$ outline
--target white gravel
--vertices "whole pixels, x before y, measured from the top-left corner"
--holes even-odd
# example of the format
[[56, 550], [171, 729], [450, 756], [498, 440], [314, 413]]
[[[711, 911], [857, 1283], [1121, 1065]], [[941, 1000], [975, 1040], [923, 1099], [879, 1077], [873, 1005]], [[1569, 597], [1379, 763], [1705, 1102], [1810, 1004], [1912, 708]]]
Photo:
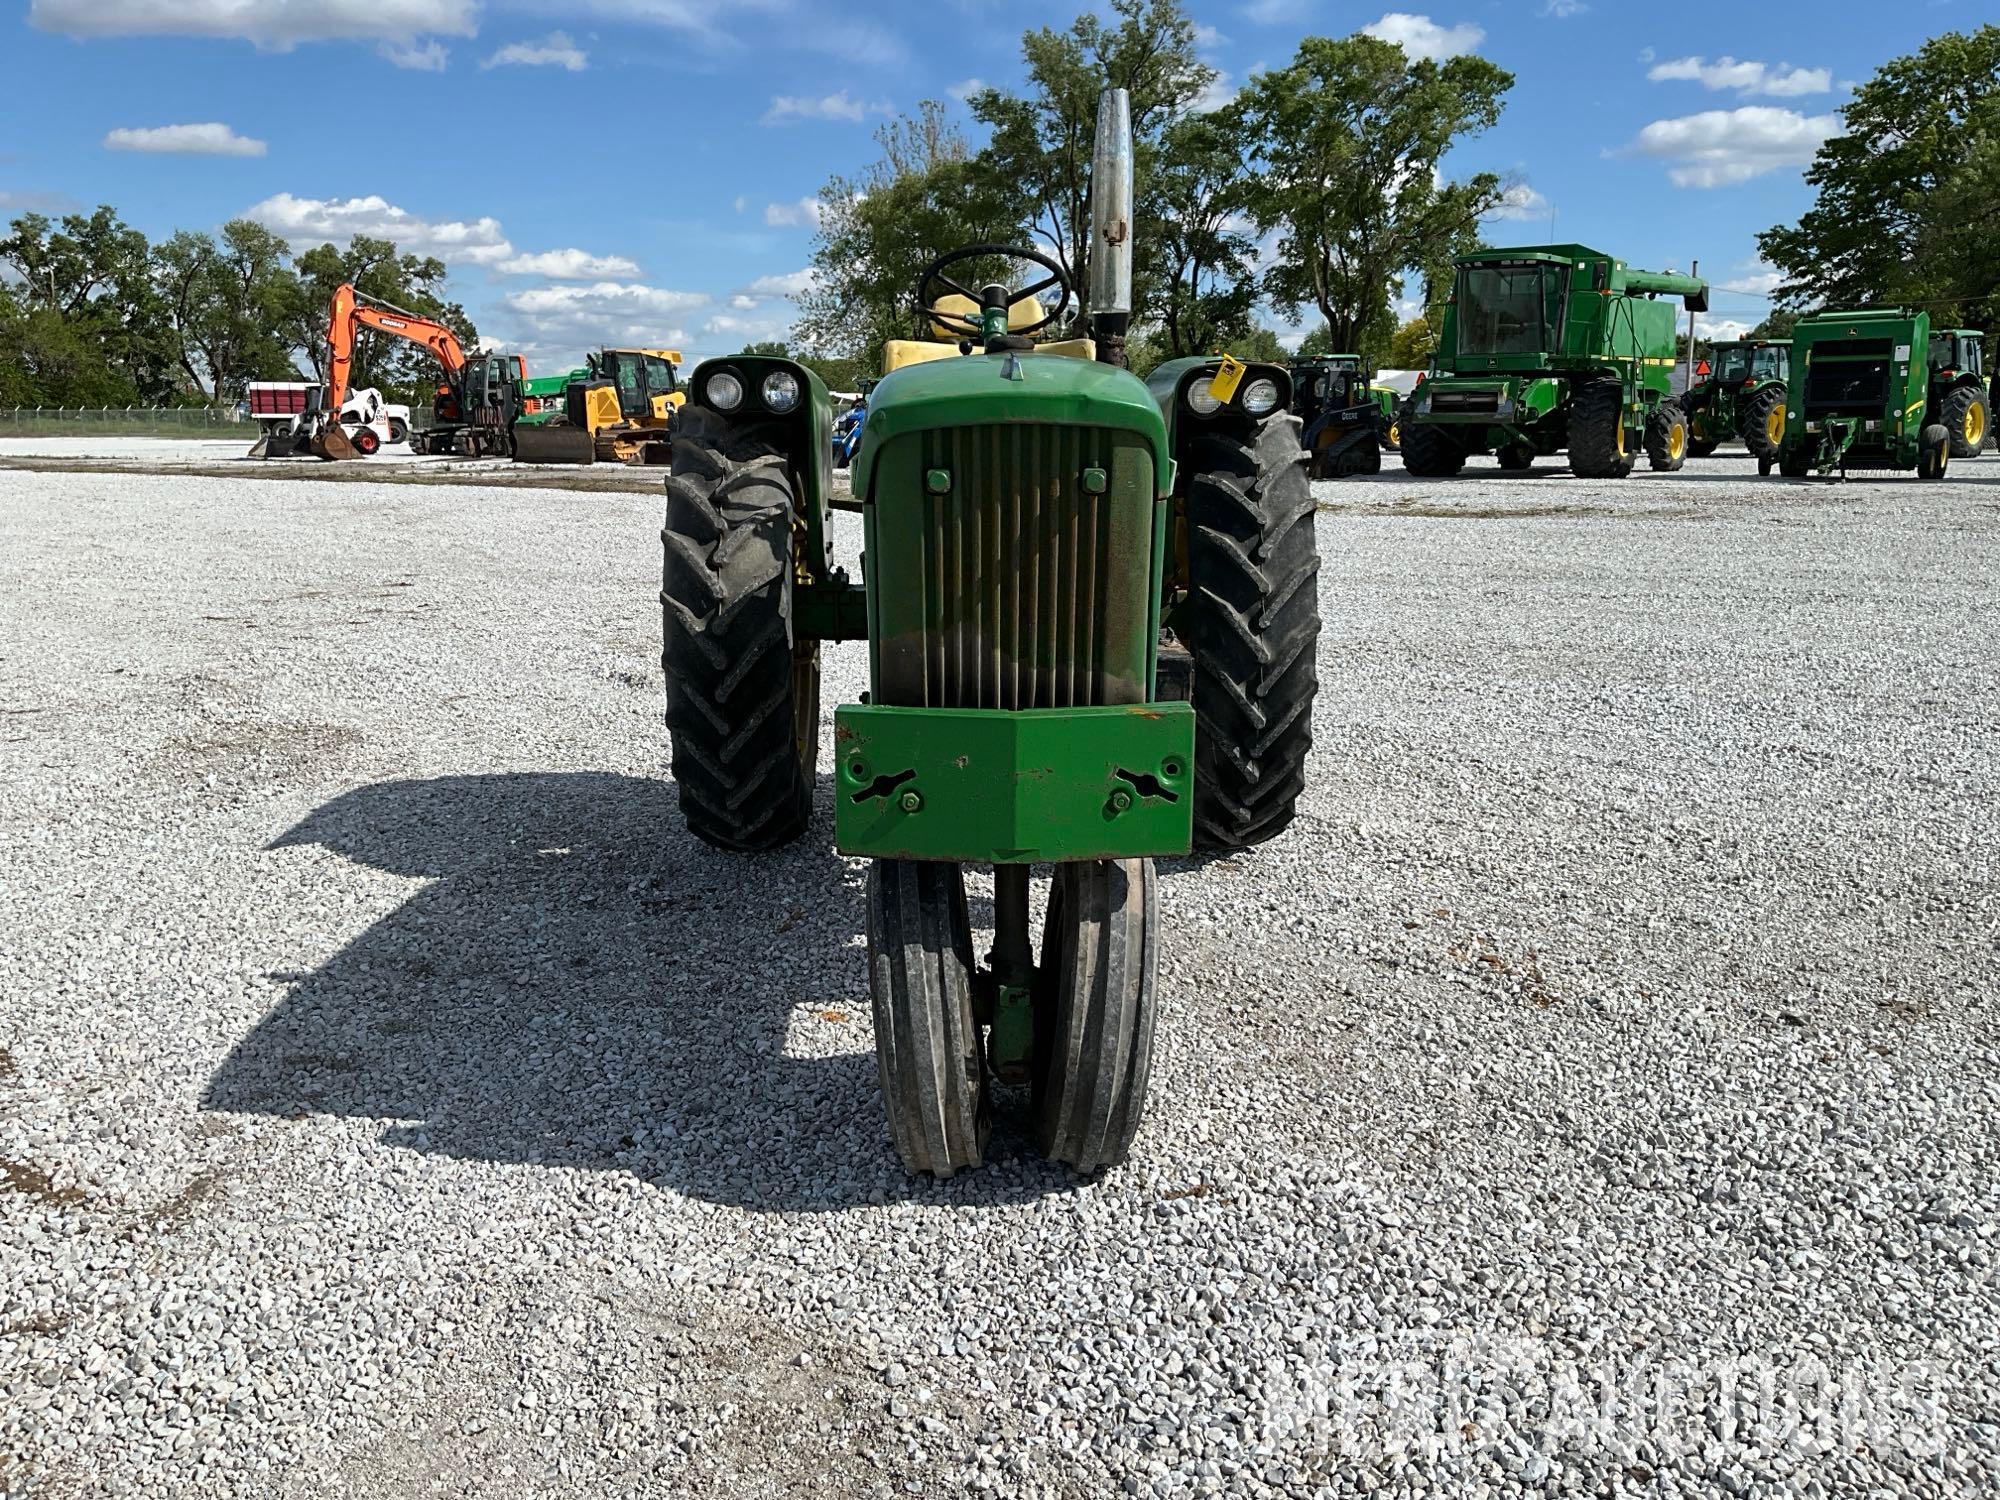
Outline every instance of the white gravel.
[[[885, 1138], [870, 1051], [858, 864], [832, 854], [829, 808], [799, 848], [753, 861], [694, 845], [675, 818], [659, 721], [656, 499], [636, 494], [0, 472], [0, 1494], [30, 1496], [1477, 1494], [1965, 1494], [2000, 1487], [2000, 1079], [1996, 1074], [2000, 460], [1960, 465], [1947, 485], [1759, 483], [1739, 457], [1611, 485], [1546, 476], [1322, 485], [1325, 625], [1313, 792], [1293, 832], [1259, 852], [1165, 867], [1164, 1012], [1150, 1119], [1132, 1165], [1080, 1187], [1004, 1128], [986, 1170], [939, 1187], [905, 1178]], [[856, 646], [830, 650], [826, 702], [855, 697], [866, 665]]]

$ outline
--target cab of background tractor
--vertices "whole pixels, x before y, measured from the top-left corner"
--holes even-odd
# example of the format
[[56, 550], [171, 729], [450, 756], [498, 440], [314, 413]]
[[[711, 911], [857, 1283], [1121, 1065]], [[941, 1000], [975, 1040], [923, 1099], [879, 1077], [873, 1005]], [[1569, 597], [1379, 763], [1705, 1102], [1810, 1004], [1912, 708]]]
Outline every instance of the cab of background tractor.
[[[937, 258], [919, 284], [920, 337], [889, 344], [844, 495], [832, 476], [832, 401], [817, 375], [789, 358], [733, 355], [698, 367], [677, 429], [663, 540], [663, 652], [675, 781], [690, 830], [718, 847], [762, 851], [796, 838], [809, 826], [816, 789], [820, 641], [866, 638], [869, 691], [833, 713], [832, 828], [842, 853], [868, 857], [867, 934], [879, 1073], [894, 1144], [910, 1169], [946, 1175], [981, 1161], [996, 1083], [1026, 1087], [1041, 1149], [1085, 1173], [1125, 1158], [1146, 1098], [1161, 921], [1152, 858], [1270, 838], [1290, 821], [1310, 743], [1318, 621], [1313, 508], [1283, 370], [1210, 359], [1148, 386], [1122, 366], [1130, 305], [1131, 138], [1124, 92], [1108, 91], [1099, 120], [1088, 335], [1034, 342], [1060, 323], [1074, 291], [1063, 268], [1033, 249], [975, 244]], [[992, 866], [994, 944], [985, 965], [974, 960], [964, 865]], [[858, 584], [833, 559], [833, 510], [860, 513], [864, 577]], [[1038, 951], [1030, 925], [1031, 868], [1055, 864]]]

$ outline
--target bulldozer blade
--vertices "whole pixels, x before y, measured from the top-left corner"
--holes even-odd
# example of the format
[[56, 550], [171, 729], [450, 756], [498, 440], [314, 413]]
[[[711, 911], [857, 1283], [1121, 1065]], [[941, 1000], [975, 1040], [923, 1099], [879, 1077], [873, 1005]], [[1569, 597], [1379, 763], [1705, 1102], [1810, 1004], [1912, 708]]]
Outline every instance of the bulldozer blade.
[[513, 428], [514, 460], [522, 463], [589, 464], [596, 459], [596, 444], [588, 430], [568, 425], [520, 423]]
[[359, 451], [338, 424], [330, 424], [324, 431], [314, 437], [311, 443], [311, 451], [322, 460], [354, 460], [360, 457]]

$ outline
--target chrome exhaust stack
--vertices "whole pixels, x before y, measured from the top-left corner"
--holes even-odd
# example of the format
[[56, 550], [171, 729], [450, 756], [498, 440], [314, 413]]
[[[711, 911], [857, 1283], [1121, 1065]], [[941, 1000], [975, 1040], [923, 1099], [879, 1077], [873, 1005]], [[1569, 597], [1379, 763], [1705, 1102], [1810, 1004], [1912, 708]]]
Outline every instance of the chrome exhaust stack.
[[1092, 214], [1088, 297], [1091, 335], [1096, 342], [1098, 360], [1124, 367], [1132, 306], [1134, 159], [1129, 96], [1123, 88], [1107, 88], [1101, 93], [1091, 176]]

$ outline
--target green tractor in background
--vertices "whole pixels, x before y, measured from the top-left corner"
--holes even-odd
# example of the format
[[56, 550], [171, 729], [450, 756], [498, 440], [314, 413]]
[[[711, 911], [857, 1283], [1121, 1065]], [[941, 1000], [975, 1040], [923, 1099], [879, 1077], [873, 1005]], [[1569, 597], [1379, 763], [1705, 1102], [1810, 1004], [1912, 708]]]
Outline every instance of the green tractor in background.
[[1984, 395], [1977, 384], [1933, 379], [1934, 338], [1926, 312], [1893, 307], [1816, 313], [1801, 320], [1792, 331], [1791, 366], [1797, 377], [1791, 389], [1779, 469], [1789, 479], [1863, 470], [1912, 470], [1927, 481], [1944, 478], [1953, 454], [1953, 435], [1944, 418], [1971, 406], [1959, 392], [1972, 391], [1983, 419]]
[[1929, 388], [1927, 418], [1943, 425], [1949, 434], [1952, 457], [1973, 458], [1984, 452], [1992, 438], [1992, 408], [1983, 361], [1983, 333], [1973, 329], [1932, 330], [1929, 345]]
[[1790, 345], [1783, 341], [1748, 339], [1715, 343], [1710, 349], [1711, 374], [1694, 384], [1678, 399], [1689, 421], [1689, 452], [1696, 457], [1707, 457], [1729, 438], [1739, 438], [1759, 463], [1759, 472], [1767, 475], [1777, 459], [1783, 440], [1789, 370]]
[[[996, 1082], [1027, 1088], [1039, 1149], [1084, 1174], [1125, 1159], [1148, 1093], [1162, 922], [1153, 859], [1263, 842], [1291, 822], [1311, 740], [1319, 621], [1314, 507], [1285, 369], [1222, 358], [1174, 361], [1143, 382], [1122, 366], [1131, 303], [1132, 143], [1125, 92], [1106, 91], [1095, 154], [1090, 337], [1036, 345], [1072, 296], [1064, 271], [1036, 251], [980, 244], [941, 256], [922, 273], [917, 300], [929, 339], [891, 341], [852, 468], [851, 498], [834, 496], [831, 399], [817, 375], [786, 357], [739, 355], [703, 363], [677, 428], [663, 535], [663, 654], [674, 776], [689, 830], [715, 847], [756, 853], [798, 839], [810, 826], [817, 789], [821, 642], [867, 639], [870, 686], [862, 702], [836, 708], [829, 784], [837, 847], [872, 860], [864, 899], [877, 1057], [892, 1139], [908, 1168], [946, 1176], [983, 1160]], [[994, 947], [976, 961], [962, 868], [993, 866]], [[863, 580], [833, 562], [833, 508], [861, 513]], [[1054, 864], [1038, 952], [1029, 922], [1033, 864]], [[1011, 290], [999, 267], [1029, 263], [1040, 277]]]
[[1582, 478], [1622, 478], [1630, 473], [1642, 448], [1655, 470], [1679, 470], [1689, 450], [1688, 420], [1671, 393], [1677, 314], [1659, 295], [1678, 296], [1689, 311], [1707, 310], [1707, 283], [1691, 276], [1633, 270], [1604, 252], [1568, 244], [1479, 251], [1457, 258], [1453, 294], [1446, 307], [1433, 372], [1404, 407], [1401, 436], [1404, 468], [1420, 478], [1454, 476], [1472, 454], [1497, 454], [1502, 469], [1527, 470], [1537, 458], [1568, 450], [1571, 471]]

